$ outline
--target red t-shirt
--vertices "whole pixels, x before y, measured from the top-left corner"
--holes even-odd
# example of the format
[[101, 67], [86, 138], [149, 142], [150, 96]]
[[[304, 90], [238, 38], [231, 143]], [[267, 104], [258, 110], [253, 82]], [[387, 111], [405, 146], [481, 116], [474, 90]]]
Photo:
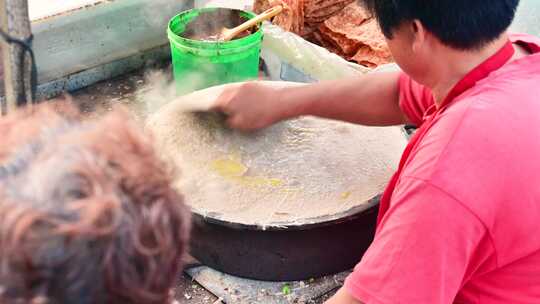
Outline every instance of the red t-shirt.
[[[387, 304], [391, 303], [420, 304], [480, 303], [489, 304], [540, 303], [540, 39], [525, 35], [512, 35], [513, 42], [523, 45], [533, 54], [506, 64], [455, 98], [442, 114], [438, 115], [407, 158], [406, 164], [399, 174], [388, 208], [382, 216], [374, 241], [354, 271], [347, 279], [345, 286], [354, 297], [367, 304]], [[400, 80], [400, 103], [403, 110], [412, 122], [420, 126], [435, 105], [430, 91], [403, 74]]]

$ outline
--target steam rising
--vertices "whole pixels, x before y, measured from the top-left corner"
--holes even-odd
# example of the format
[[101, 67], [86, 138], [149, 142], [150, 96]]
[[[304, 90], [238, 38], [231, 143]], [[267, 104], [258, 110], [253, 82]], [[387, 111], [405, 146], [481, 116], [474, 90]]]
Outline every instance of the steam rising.
[[[191, 93], [214, 85], [219, 85], [208, 80], [216, 71], [214, 66], [210, 63], [200, 66], [198, 70], [183, 75], [182, 79], [175, 81], [168, 71], [171, 69], [159, 70], [152, 70], [146, 73], [145, 78], [145, 86], [141, 88], [135, 93], [136, 99], [141, 106], [142, 104], [145, 116], [151, 115], [166, 104], [176, 99], [177, 97], [186, 95]], [[192, 100], [187, 101], [191, 104], [198, 101]], [[186, 109], [190, 110], [190, 105], [186, 104]]]
[[150, 115], [155, 112], [164, 105], [174, 99], [177, 95], [175, 85], [170, 76], [164, 72], [159, 70], [153, 70], [145, 74], [145, 81], [146, 85], [135, 93], [137, 101], [144, 105], [146, 114]]

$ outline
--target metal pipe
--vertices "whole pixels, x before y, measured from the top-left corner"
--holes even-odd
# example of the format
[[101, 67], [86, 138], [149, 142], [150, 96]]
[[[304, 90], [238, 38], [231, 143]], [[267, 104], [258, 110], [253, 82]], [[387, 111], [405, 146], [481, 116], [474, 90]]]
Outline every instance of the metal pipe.
[[[18, 44], [1, 41], [4, 72], [4, 77], [5, 101], [2, 105], [2, 115], [13, 110], [18, 106], [33, 102], [32, 97], [35, 89], [32, 83], [32, 60], [30, 54], [26, 52], [23, 46]], [[28, 43], [32, 36], [31, 27], [28, 10], [28, 4], [27, 0], [0, 0], [0, 14], [1, 28], [5, 33], [11, 37]]]

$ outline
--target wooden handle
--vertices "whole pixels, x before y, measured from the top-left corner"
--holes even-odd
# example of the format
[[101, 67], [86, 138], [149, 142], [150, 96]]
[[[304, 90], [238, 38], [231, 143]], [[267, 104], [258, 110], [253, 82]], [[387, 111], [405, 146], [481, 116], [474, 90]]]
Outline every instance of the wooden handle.
[[221, 40], [225, 41], [229, 41], [235, 37], [240, 33], [251, 28], [252, 27], [263, 21], [265, 21], [279, 14], [283, 11], [283, 7], [279, 5], [269, 9], [244, 23], [232, 29], [224, 31], [223, 35]]

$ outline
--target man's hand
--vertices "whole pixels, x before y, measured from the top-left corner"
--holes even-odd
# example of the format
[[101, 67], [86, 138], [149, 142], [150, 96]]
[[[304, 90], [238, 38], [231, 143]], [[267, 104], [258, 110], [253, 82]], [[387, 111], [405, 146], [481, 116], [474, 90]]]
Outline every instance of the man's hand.
[[281, 103], [281, 89], [261, 82], [247, 82], [228, 86], [217, 99], [215, 109], [221, 111], [229, 116], [228, 121], [229, 126], [233, 128], [248, 131], [260, 129], [267, 127], [285, 118], [285, 111], [293, 105]]
[[325, 302], [325, 304], [364, 304], [351, 296], [345, 288], [341, 288], [332, 298]]

